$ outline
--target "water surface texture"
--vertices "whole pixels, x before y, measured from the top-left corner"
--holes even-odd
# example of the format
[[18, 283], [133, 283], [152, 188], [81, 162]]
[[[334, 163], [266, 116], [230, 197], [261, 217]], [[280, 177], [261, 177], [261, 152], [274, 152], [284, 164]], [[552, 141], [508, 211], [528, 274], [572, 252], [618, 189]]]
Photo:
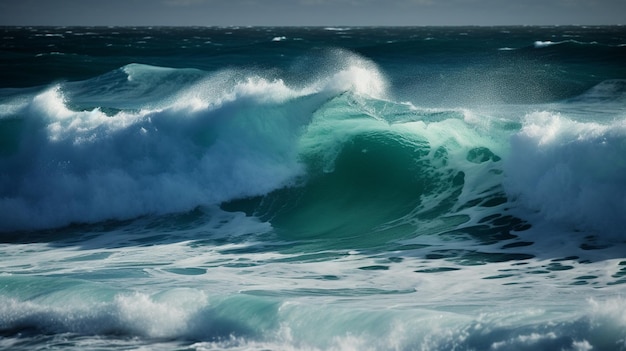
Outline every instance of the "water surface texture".
[[0, 27], [0, 349], [15, 350], [531, 350], [626, 350], [626, 29], [622, 27], [210, 28], [170, 28]]

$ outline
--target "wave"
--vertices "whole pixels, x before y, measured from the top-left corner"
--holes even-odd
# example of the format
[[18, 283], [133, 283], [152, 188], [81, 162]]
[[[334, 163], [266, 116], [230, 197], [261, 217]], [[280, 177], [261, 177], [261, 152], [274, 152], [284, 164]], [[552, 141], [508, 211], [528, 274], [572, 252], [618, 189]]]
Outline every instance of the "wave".
[[111, 117], [99, 110], [75, 112], [66, 108], [57, 87], [37, 96], [29, 108], [31, 115], [44, 116], [39, 125], [22, 119], [20, 127], [26, 140], [18, 140], [22, 144], [27, 143], [28, 147], [17, 146], [18, 151], [4, 165], [2, 210], [4, 230], [63, 225], [71, 222], [96, 221], [111, 218], [124, 219], [146, 214], [188, 210], [203, 204], [213, 204], [233, 197], [258, 194], [284, 185], [299, 172], [300, 168], [292, 146], [301, 125], [297, 117], [307, 118], [306, 103], [277, 107], [269, 103], [225, 103], [218, 108], [172, 107], [160, 111], [120, 112]]
[[506, 172], [507, 176], [506, 184], [508, 192], [516, 197], [528, 207], [539, 210], [545, 218], [559, 222], [566, 223], [575, 228], [598, 231], [608, 236], [623, 237], [623, 219], [626, 213], [626, 164], [622, 161], [626, 136], [626, 123], [622, 120], [606, 124], [574, 121], [558, 114], [547, 112], [535, 112], [526, 116], [521, 130], [511, 138], [511, 153], [507, 160]]
[[[534, 43], [534, 47], [538, 49], [559, 45], [566, 44], [590, 45], [604, 45], [596, 41], [586, 42], [585, 42], [569, 39], [570, 40], [565, 40], [556, 42], [550, 41], [535, 41]], [[608, 46], [612, 46], [610, 45], [605, 45]]]
[[570, 42], [576, 42], [572, 40], [567, 40], [565, 41], [556, 42], [550, 41], [535, 41], [534, 43], [534, 47], [537, 48], [543, 48], [556, 45], [562, 44]]
[[[374, 309], [348, 308], [335, 304], [313, 306], [295, 301], [285, 301], [246, 294], [233, 295], [229, 297], [211, 296], [196, 288], [179, 288], [151, 294], [119, 291], [96, 284], [66, 279], [46, 279], [27, 277], [0, 277], [3, 284], [0, 308], [0, 331], [5, 344], [17, 335], [36, 333], [43, 335], [62, 334], [65, 345], [80, 342], [82, 336], [91, 335], [107, 336], [106, 342], [127, 343], [131, 345], [169, 343], [169, 347], [192, 344], [195, 350], [243, 349], [345, 350], [350, 349], [401, 350], [423, 349], [432, 350], [467, 349], [520, 350], [566, 350], [613, 349], [623, 342], [625, 321], [622, 313], [625, 303], [622, 299], [592, 300], [568, 312], [548, 311], [528, 306], [512, 306], [506, 311], [485, 311], [474, 317], [461, 310], [457, 312], [424, 308], [403, 310], [394, 308]], [[28, 301], [10, 297], [14, 292], [9, 289], [18, 285]], [[46, 294], [37, 293], [34, 289], [45, 285]], [[30, 290], [22, 288], [29, 283]], [[11, 349], [20, 349], [18, 344]]]
[[[273, 73], [230, 70], [210, 72], [132, 64], [87, 81], [59, 84], [26, 98], [27, 93], [3, 100], [0, 119], [0, 134], [7, 136], [0, 145], [0, 231], [11, 231], [58, 227], [72, 224], [188, 211], [200, 206], [216, 206], [257, 215], [294, 239], [336, 235], [350, 241], [367, 232], [372, 244], [412, 233], [415, 227], [429, 227], [435, 218], [442, 223], [437, 232], [481, 224], [481, 220], [515, 206], [539, 211], [545, 219], [584, 230], [605, 232], [617, 237], [626, 206], [625, 169], [621, 159], [626, 131], [620, 115], [602, 122], [572, 118], [567, 109], [516, 115], [515, 111], [480, 114], [465, 109], [427, 109], [389, 99], [387, 79], [372, 62], [345, 51], [335, 51], [327, 61], [333, 63], [306, 81], [292, 84]], [[558, 105], [565, 108], [623, 96], [623, 81], [605, 81], [577, 98]], [[508, 230], [518, 226], [519, 220], [513, 219]]]
[[[384, 94], [384, 80], [373, 64], [356, 56], [344, 55], [330, 73], [301, 88], [287, 86], [281, 78], [270, 80], [247, 72], [223, 71], [202, 76], [196, 71], [154, 67], [134, 64], [89, 81], [56, 85], [19, 104], [9, 101], [0, 120], [0, 133], [11, 137], [3, 139], [0, 184], [0, 231], [55, 227], [71, 223], [131, 218], [143, 215], [186, 211], [198, 206], [215, 204], [234, 198], [263, 194], [292, 183], [304, 170], [297, 153], [297, 142], [313, 113], [329, 99], [345, 91], [374, 96]], [[136, 101], [138, 95], [145, 97]]]
[[[484, 138], [466, 122], [466, 117], [462, 111], [417, 109], [409, 104], [398, 104], [390, 101], [366, 99], [350, 94], [344, 94], [331, 100], [314, 114], [313, 120], [300, 140], [300, 155], [307, 168], [304, 184], [276, 191], [261, 197], [231, 202], [222, 206], [228, 210], [245, 210], [250, 214], [269, 221], [281, 235], [289, 240], [320, 238], [333, 238], [335, 246], [364, 246], [378, 245], [412, 236], [417, 228], [428, 228], [435, 233], [449, 231], [468, 221], [470, 214], [460, 211], [470, 203], [478, 207], [501, 196], [498, 145]], [[439, 228], [432, 228], [433, 223], [440, 223]]]

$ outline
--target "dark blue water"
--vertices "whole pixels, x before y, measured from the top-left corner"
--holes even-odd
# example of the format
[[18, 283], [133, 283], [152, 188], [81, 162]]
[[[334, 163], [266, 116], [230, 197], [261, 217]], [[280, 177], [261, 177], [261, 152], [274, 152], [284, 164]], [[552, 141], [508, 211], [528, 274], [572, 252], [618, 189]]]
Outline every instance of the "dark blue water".
[[626, 29], [617, 27], [212, 28], [165, 28], [7, 27], [1, 29], [0, 72], [0, 348], [15, 350], [101, 350], [626, 350], [626, 244]]

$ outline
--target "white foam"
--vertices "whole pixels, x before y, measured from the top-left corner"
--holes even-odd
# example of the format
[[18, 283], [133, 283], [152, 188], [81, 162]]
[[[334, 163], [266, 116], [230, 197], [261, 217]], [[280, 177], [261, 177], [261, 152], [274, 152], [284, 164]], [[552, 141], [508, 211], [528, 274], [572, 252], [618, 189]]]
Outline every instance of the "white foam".
[[141, 293], [119, 294], [111, 301], [101, 300], [97, 302], [90, 302], [80, 299], [85, 297], [67, 290], [63, 292], [70, 293], [74, 297], [72, 301], [57, 300], [53, 296], [33, 301], [20, 301], [16, 299], [0, 297], [0, 324], [6, 328], [34, 327], [50, 332], [89, 334], [101, 334], [116, 330], [120, 332], [147, 337], [160, 338], [170, 338], [185, 335], [190, 330], [189, 322], [200, 309], [206, 307], [207, 301], [206, 296], [200, 291], [188, 289], [178, 289], [154, 296], [150, 296]]
[[557, 41], [559, 42], [547, 41], [535, 41], [534, 43], [534, 47], [539, 49], [548, 47], [556, 45], [564, 44], [568, 43], [572, 44], [587, 45], [596, 45], [600, 44], [596, 41], [586, 42], [576, 41], [578, 40], [567, 39], [569, 40]]
[[140, 293], [116, 296], [113, 305], [120, 324], [124, 325], [127, 330], [140, 335], [161, 338], [172, 338], [187, 334], [189, 330], [193, 330], [193, 326], [188, 325], [198, 311], [207, 306], [208, 302], [206, 294], [192, 289], [177, 289], [168, 291], [155, 297]]
[[543, 48], [555, 45], [562, 43], [562, 42], [543, 41], [535, 41], [534, 43], [534, 47], [537, 48]]
[[564, 116], [547, 112], [536, 112], [526, 116], [522, 130], [511, 138], [511, 154], [506, 160], [506, 178], [505, 185], [509, 194], [526, 206], [540, 211], [545, 218], [581, 229], [600, 231], [618, 237], [622, 236], [623, 220], [626, 214], [626, 165], [623, 161], [626, 133], [626, 124], [621, 121], [605, 124], [573, 121]]

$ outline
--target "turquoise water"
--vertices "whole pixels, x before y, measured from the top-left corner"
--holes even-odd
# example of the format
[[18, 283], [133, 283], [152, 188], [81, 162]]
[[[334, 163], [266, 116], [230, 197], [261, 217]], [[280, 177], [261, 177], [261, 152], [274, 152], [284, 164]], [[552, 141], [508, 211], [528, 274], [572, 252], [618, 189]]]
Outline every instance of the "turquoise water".
[[0, 102], [0, 348], [15, 350], [138, 350], [626, 350], [625, 317], [626, 250], [623, 220], [626, 214], [626, 36], [623, 27], [289, 28], [7, 28], [2, 28]]

